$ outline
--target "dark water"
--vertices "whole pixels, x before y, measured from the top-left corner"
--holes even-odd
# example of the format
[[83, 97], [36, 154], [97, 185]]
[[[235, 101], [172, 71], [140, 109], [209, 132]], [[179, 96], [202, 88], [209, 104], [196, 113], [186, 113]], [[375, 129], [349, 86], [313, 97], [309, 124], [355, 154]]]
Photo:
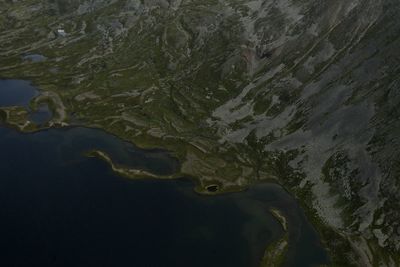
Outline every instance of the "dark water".
[[40, 105], [35, 112], [32, 112], [29, 117], [29, 121], [30, 120], [39, 125], [43, 125], [47, 122], [52, 118], [52, 113], [48, 107], [47, 105]]
[[[38, 90], [34, 87], [28, 81], [16, 80], [0, 80], [0, 107], [18, 106], [22, 106], [30, 111], [29, 104], [32, 98], [39, 95]], [[39, 125], [43, 125], [51, 119], [52, 113], [47, 105], [43, 104], [38, 107], [38, 109], [31, 113], [29, 117], [30, 120]]]
[[0, 79], [0, 107], [15, 106], [21, 106], [28, 107], [29, 103], [32, 98], [38, 95], [38, 91], [31, 85], [29, 81], [17, 80], [4, 80]]
[[219, 266], [240, 267], [257, 266], [267, 244], [281, 236], [283, 232], [279, 223], [267, 210], [271, 207], [276, 207], [283, 211], [289, 220], [290, 242], [287, 266], [313, 266], [327, 261], [325, 252], [321, 247], [317, 236], [293, 198], [276, 185], [268, 184], [256, 186], [245, 192], [213, 197], [199, 196], [193, 192], [191, 182], [183, 180], [166, 181], [154, 180], [130, 180], [114, 175], [106, 163], [97, 159], [82, 157], [82, 152], [95, 148], [104, 150], [113, 156], [118, 162], [160, 173], [171, 173], [178, 167], [178, 162], [162, 150], [141, 150], [99, 130], [83, 128], [53, 129], [30, 134], [24, 134], [0, 126], [0, 266], [203, 266]]

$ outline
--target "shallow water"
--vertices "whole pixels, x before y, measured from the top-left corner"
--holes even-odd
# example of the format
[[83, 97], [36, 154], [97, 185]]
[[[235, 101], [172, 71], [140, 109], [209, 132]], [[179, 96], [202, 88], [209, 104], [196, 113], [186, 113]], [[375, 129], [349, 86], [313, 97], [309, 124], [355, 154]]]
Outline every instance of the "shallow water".
[[27, 54], [29, 55], [25, 55], [21, 58], [24, 60], [34, 62], [42, 62], [48, 59], [44, 56], [40, 54]]
[[11, 129], [0, 127], [0, 253], [2, 266], [207, 266], [221, 266], [240, 267], [257, 266], [268, 243], [282, 236], [283, 231], [279, 223], [268, 211], [271, 206], [280, 209], [288, 218], [290, 247], [286, 266], [310, 266], [327, 262], [326, 252], [321, 248], [318, 237], [294, 199], [278, 186], [271, 184], [258, 185], [245, 192], [211, 197], [199, 196], [193, 192], [193, 184], [186, 180], [163, 181], [159, 180], [129, 180], [115, 175], [106, 163], [98, 159], [83, 157], [86, 150], [99, 149], [109, 153], [118, 163], [163, 174], [173, 173], [180, 164], [164, 150], [142, 150], [100, 130], [79, 127], [64, 129], [52, 129], [30, 134], [23, 134]]

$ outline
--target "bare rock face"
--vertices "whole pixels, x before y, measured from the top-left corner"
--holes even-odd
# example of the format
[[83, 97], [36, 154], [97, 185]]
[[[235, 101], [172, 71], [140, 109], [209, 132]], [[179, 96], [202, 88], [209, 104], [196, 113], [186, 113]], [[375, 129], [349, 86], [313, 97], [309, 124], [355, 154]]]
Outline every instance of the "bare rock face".
[[[247, 186], [258, 180], [276, 179], [300, 199], [320, 231], [333, 256], [333, 262], [339, 265], [378, 266], [400, 266], [400, 198], [399, 187], [400, 165], [400, 92], [399, 68], [400, 52], [400, 2], [396, 0], [352, 0], [348, 1], [308, 0], [258, 0], [252, 1], [230, 0], [143, 0], [68, 0], [7, 1], [0, 9], [0, 75], [6, 77], [27, 77], [34, 80], [45, 91], [56, 93], [69, 113], [73, 113], [87, 125], [96, 125], [143, 146], [160, 146], [173, 150], [182, 162], [182, 173], [197, 177], [199, 181], [198, 191], [202, 192], [212, 184], [221, 191], [234, 191]], [[48, 57], [44, 63], [21, 63], [20, 54], [36, 52]], [[58, 28], [64, 30], [65, 36], [56, 36]]]

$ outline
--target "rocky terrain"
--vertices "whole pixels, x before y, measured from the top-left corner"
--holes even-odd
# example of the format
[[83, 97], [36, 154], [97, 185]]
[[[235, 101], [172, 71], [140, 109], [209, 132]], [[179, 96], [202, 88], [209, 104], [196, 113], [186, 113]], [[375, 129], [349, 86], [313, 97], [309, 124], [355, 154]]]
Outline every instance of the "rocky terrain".
[[297, 197], [321, 235], [335, 266], [400, 266], [400, 162], [399, 158], [400, 138], [400, 2], [396, 0], [360, 0], [338, 1], [316, 0], [0, 0], [0, 77], [29, 79], [43, 91], [32, 103], [47, 102], [56, 116], [50, 125], [83, 125], [102, 128], [139, 146], [166, 148], [179, 158], [182, 164], [179, 175], [193, 177], [197, 182], [196, 191], [211, 194], [241, 190], [259, 181], [276, 181]]

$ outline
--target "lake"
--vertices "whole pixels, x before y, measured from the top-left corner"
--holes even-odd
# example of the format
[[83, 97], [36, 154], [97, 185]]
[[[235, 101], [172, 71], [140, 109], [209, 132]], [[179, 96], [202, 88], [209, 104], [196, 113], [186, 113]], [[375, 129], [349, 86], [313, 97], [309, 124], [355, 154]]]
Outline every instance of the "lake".
[[[161, 174], [173, 173], [179, 166], [179, 162], [164, 150], [144, 150], [97, 129], [78, 127], [45, 130], [27, 135], [5, 127], [0, 128], [0, 252], [2, 266], [212, 266], [246, 267], [258, 265], [266, 247], [271, 241], [279, 239], [283, 234], [282, 226], [267, 210], [272, 207], [279, 208], [288, 220], [290, 246], [286, 262], [286, 266], [314, 266], [328, 261], [326, 253], [320, 243], [318, 236], [293, 198], [280, 187], [273, 184], [262, 184], [254, 186], [245, 192], [215, 196], [201, 196], [193, 192], [193, 184], [188, 180], [131, 180], [115, 175], [106, 163], [98, 159], [83, 156], [84, 152], [93, 149], [105, 150], [116, 162]], [[0, 82], [0, 98], [13, 92], [13, 88], [24, 85], [31, 87], [28, 82], [16, 81], [16, 86], [12, 81]], [[30, 102], [23, 97], [24, 101], [17, 99], [13, 105]]]
[[31, 85], [29, 81], [19, 80], [8, 80], [0, 79], [0, 107], [15, 106], [21, 106], [28, 107], [29, 103], [32, 98], [38, 95], [38, 91]]

